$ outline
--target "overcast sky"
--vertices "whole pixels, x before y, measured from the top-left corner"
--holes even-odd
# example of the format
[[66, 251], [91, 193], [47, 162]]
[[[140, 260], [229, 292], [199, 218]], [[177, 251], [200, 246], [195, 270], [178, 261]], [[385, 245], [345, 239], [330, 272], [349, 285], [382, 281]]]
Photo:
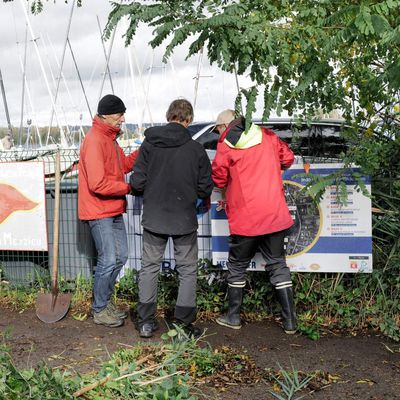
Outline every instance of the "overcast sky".
[[[10, 3], [0, 2], [0, 64], [12, 126], [19, 127], [21, 118], [23, 62], [25, 47], [25, 33], [28, 32], [28, 43], [26, 47], [26, 83], [23, 120], [25, 125], [28, 119], [41, 126], [50, 124], [52, 103], [46, 83], [47, 78], [53, 99], [55, 93], [71, 10], [71, 1], [66, 5], [63, 0], [45, 2], [45, 10], [38, 16], [28, 15], [40, 56], [39, 60], [23, 9], [27, 0], [15, 0]], [[179, 47], [167, 65], [161, 63], [162, 49], [152, 50], [147, 44], [152, 35], [149, 28], [141, 27], [131, 46], [125, 49], [123, 37], [125, 24], [125, 20], [117, 27], [109, 65], [115, 94], [122, 98], [127, 107], [126, 121], [130, 123], [153, 122], [165, 122], [165, 112], [170, 102], [177, 97], [184, 97], [194, 103], [196, 75], [199, 55], [185, 62], [186, 46]], [[99, 30], [98, 19], [103, 29], [111, 8], [109, 0], [83, 0], [83, 7], [73, 9], [69, 39], [91, 110], [94, 115], [100, 95], [112, 92], [110, 78], [103, 79], [106, 68], [106, 63]], [[223, 73], [215, 66], [210, 67], [205, 56], [202, 60], [195, 112], [195, 121], [211, 121], [222, 109], [233, 108], [237, 89], [234, 76]], [[63, 74], [56, 103], [57, 120], [54, 116], [53, 125], [62, 124], [78, 125], [91, 123], [90, 115], [70, 50], [67, 46], [63, 70]], [[3, 102], [0, 100], [0, 126], [6, 126], [6, 116]], [[245, 78], [239, 78], [239, 84], [247, 88], [251, 83]], [[105, 44], [107, 53], [111, 43], [110, 39]], [[40, 59], [45, 71], [45, 75], [40, 65]], [[100, 93], [103, 80], [104, 88]]]

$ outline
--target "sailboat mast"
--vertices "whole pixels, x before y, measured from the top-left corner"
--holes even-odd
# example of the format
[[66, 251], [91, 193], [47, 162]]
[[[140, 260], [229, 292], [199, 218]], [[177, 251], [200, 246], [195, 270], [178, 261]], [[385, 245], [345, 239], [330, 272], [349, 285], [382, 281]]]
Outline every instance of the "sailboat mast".
[[148, 106], [148, 101], [150, 85], [151, 76], [153, 68], [154, 62], [154, 48], [152, 51], [152, 55], [150, 67], [148, 69], [147, 83], [147, 87], [145, 90], [145, 104], [143, 108], [142, 113], [141, 121], [145, 120], [144, 119], [146, 106], [147, 106], [149, 114], [150, 122], [153, 123], [152, 118], [152, 116], [150, 112], [150, 108]]
[[200, 51], [200, 54], [198, 59], [197, 70], [196, 75], [194, 79], [195, 79], [194, 99], [193, 104], [193, 110], [195, 110], [197, 101], [198, 88], [199, 84], [201, 68], [202, 64], [203, 52], [203, 46]]
[[[108, 50], [108, 54], [106, 56], [106, 64], [105, 71], [103, 75], [102, 83], [101, 84], [100, 91], [98, 99], [100, 102], [100, 98], [101, 99], [104, 86], [105, 80], [107, 73], [108, 70], [109, 72], [109, 65], [111, 54], [112, 49], [113, 47], [116, 30], [116, 27], [115, 27], [112, 34], [110, 45]], [[111, 75], [109, 75], [110, 77], [111, 80]]]
[[68, 44], [71, 54], [75, 68], [77, 72], [78, 77], [83, 93], [88, 109], [91, 119], [93, 119], [92, 113], [91, 110], [86, 93], [81, 77], [79, 69], [77, 65], [77, 63], [69, 39], [67, 39]]
[[[52, 103], [52, 105], [58, 126], [60, 130], [62, 145], [67, 145], [66, 140], [63, 129], [59, 121], [58, 115], [56, 110], [56, 106], [53, 97], [44, 67], [40, 53], [39, 49], [35, 40], [33, 40], [34, 45], [38, 58], [39, 63], [43, 76], [46, 86], [48, 92]], [[29, 17], [26, 9], [25, 9], [23, 0], [20, 0], [21, 5], [25, 16], [32, 39], [36, 38], [35, 37], [32, 27], [30, 23]]]
[[[105, 45], [102, 34], [102, 30], [98, 16], [95, 17], [97, 17], [97, 21], [100, 34], [101, 41], [103, 50], [104, 56], [107, 62], [106, 69], [108, 74], [112, 92], [113, 95], [114, 93], [114, 89], [111, 74], [109, 66], [107, 54], [106, 50]], [[115, 29], [114, 31], [112, 41], [113, 43], [114, 39]], [[101, 93], [100, 96], [101, 98]]]
[[1, 69], [0, 70], [0, 84], [2, 95], [4, 106], [7, 122], [8, 126], [9, 134], [11, 141], [13, 141], [13, 137], [12, 128], [10, 120], [9, 112], [7, 103], [6, 98], [4, 85], [2, 76]]
[[26, 23], [24, 49], [23, 67], [22, 74], [22, 85], [21, 106], [20, 124], [19, 131], [19, 145], [22, 146], [23, 125], [24, 111], [25, 94], [26, 74], [26, 67], [27, 49], [27, 45], [28, 27]]
[[[70, 30], [73, 13], [75, 2], [75, 0], [71, 1], [71, 7], [70, 14], [67, 27], [66, 37], [63, 50], [60, 67], [59, 69], [59, 73], [56, 84], [56, 91], [54, 97], [54, 102], [56, 105], [60, 84], [60, 83], [62, 75], [62, 71], [64, 63], [66, 50], [67, 48], [67, 44]], [[52, 125], [54, 114], [55, 109], [52, 109], [51, 117], [50, 122], [49, 129], [49, 133]]]

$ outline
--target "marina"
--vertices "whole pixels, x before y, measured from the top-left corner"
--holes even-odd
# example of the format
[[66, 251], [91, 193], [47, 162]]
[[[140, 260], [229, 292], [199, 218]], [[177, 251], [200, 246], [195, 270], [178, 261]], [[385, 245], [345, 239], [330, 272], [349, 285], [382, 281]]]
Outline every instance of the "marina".
[[[10, 3], [1, 3], [0, 22], [7, 21], [8, 30], [2, 36], [0, 43], [1, 62], [0, 67], [3, 99], [0, 111], [0, 138], [9, 137], [2, 141], [2, 149], [14, 148], [50, 148], [55, 146], [65, 148], [77, 147], [91, 124], [97, 103], [101, 96], [108, 93], [114, 93], [123, 98], [126, 105], [126, 125], [121, 139], [129, 145], [141, 136], [146, 126], [165, 122], [164, 112], [168, 103], [174, 98], [185, 97], [195, 105], [195, 121], [213, 121], [221, 108], [233, 107], [238, 88], [238, 80], [234, 75], [222, 72], [215, 66], [210, 67], [204, 54], [185, 60], [185, 46], [166, 62], [162, 64], [163, 49], [152, 49], [148, 44], [152, 34], [149, 28], [143, 27], [134, 42], [128, 47], [124, 46], [124, 34], [128, 23], [120, 23], [109, 40], [104, 41], [102, 35], [111, 7], [107, 1], [86, 0], [82, 7], [77, 7], [75, 1], [50, 3], [39, 15], [32, 15], [29, 11], [29, 2], [16, 0]], [[241, 78], [240, 84], [246, 85], [246, 78]]]

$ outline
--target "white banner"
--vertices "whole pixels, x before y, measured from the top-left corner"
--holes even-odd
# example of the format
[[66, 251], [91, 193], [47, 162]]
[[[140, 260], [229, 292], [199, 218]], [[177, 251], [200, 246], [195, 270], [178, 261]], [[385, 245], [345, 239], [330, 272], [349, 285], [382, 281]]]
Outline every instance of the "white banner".
[[44, 251], [48, 250], [45, 203], [44, 162], [35, 161], [33, 162], [10, 162], [0, 163], [0, 250]]
[[[142, 244], [143, 228], [141, 224], [143, 201], [142, 197], [127, 196], [127, 212], [124, 216], [125, 225], [127, 230], [128, 238], [129, 257], [124, 269], [140, 269], [141, 265]], [[198, 235], [198, 240], [199, 258], [211, 259], [212, 255], [211, 246], [211, 225], [209, 208], [210, 204], [203, 200], [199, 199], [197, 203]], [[165, 270], [175, 268], [175, 263], [173, 246], [173, 242], [169, 238], [166, 248], [163, 260], [160, 267]], [[123, 276], [124, 271], [121, 272]]]

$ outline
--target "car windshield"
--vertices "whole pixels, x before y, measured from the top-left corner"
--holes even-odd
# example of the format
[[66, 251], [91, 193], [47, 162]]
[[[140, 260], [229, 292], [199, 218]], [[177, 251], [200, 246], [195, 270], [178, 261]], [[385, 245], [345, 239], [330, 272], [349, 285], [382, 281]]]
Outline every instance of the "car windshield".
[[[288, 143], [296, 154], [311, 162], [322, 161], [336, 161], [341, 158], [347, 147], [345, 140], [340, 134], [343, 129], [343, 125], [341, 121], [313, 123], [309, 126], [305, 125], [296, 125], [290, 122], [270, 121], [266, 123], [256, 122], [259, 125], [272, 130], [283, 140]], [[219, 137], [217, 132], [211, 131], [215, 124], [207, 124], [204, 128], [193, 135], [193, 139], [199, 142], [206, 150], [216, 150]]]
[[189, 125], [187, 129], [189, 130], [190, 134], [192, 137], [206, 127], [207, 127], [211, 124], [207, 122], [198, 122], [200, 123], [195, 123], [191, 125]]

